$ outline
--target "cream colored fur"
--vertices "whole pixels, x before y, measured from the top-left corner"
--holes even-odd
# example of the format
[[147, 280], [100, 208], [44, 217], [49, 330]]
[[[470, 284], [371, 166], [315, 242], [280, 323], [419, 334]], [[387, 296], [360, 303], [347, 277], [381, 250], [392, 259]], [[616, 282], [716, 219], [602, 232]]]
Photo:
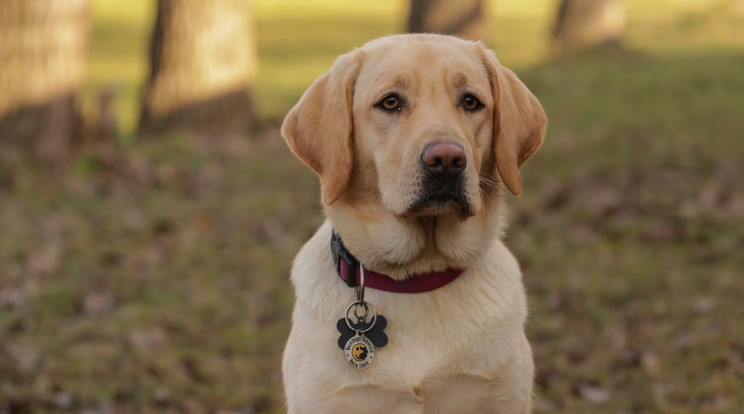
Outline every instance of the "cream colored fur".
[[[291, 277], [296, 293], [292, 328], [284, 354], [283, 375], [289, 413], [524, 413], [530, 411], [533, 375], [532, 355], [525, 335], [526, 301], [518, 263], [500, 239], [505, 217], [503, 185], [516, 194], [521, 193], [520, 165], [538, 148], [544, 136], [546, 117], [538, 102], [512, 72], [502, 67], [493, 53], [478, 43], [441, 35], [399, 35], [378, 39], [340, 58], [328, 72], [315, 82], [285, 119], [282, 132], [293, 152], [320, 176], [323, 206], [328, 219], [296, 256]], [[358, 371], [348, 366], [337, 343], [336, 322], [355, 298], [355, 290], [347, 287], [336, 274], [329, 247], [332, 228], [341, 236], [346, 246], [365, 267], [401, 280], [414, 273], [465, 267], [463, 275], [449, 285], [428, 293], [406, 294], [367, 289], [366, 297], [388, 321], [389, 345], [378, 349], [371, 367]], [[435, 207], [409, 208], [421, 190], [422, 174], [419, 159], [425, 144], [438, 141], [455, 142], [463, 146], [467, 159], [463, 183], [469, 211]], [[380, 110], [379, 101], [393, 92], [406, 102], [398, 112]], [[476, 96], [484, 108], [466, 112], [461, 105], [464, 94]]]

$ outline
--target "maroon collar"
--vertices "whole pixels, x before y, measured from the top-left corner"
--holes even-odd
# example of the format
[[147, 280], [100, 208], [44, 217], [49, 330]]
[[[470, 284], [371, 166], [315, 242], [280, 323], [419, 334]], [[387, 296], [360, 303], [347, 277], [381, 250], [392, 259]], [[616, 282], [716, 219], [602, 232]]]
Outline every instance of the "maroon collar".
[[[397, 293], [420, 293], [432, 291], [444, 286], [455, 280], [463, 273], [465, 269], [453, 269], [449, 268], [443, 271], [418, 274], [413, 275], [401, 281], [395, 280], [389, 276], [365, 269], [365, 287]], [[361, 265], [345, 247], [337, 234], [332, 231], [331, 248], [338, 275], [349, 287], [356, 287], [359, 283], [359, 269]]]

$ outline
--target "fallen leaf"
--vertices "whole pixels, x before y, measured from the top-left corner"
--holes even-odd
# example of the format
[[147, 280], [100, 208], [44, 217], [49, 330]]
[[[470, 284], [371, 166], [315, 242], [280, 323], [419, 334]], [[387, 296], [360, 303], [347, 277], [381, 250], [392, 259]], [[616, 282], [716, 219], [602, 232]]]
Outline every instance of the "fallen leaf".
[[151, 328], [133, 329], [128, 332], [127, 337], [127, 343], [133, 348], [139, 351], [146, 352], [161, 347], [167, 343], [167, 337], [162, 328], [156, 327]]
[[15, 287], [9, 287], [0, 289], [0, 309], [8, 309], [21, 308], [26, 302], [27, 297], [26, 293], [23, 288]]
[[611, 394], [608, 389], [601, 387], [589, 385], [583, 385], [580, 389], [580, 394], [583, 399], [594, 404], [600, 405], [605, 403], [610, 400]]
[[104, 314], [111, 310], [114, 306], [114, 299], [112, 294], [107, 291], [102, 292], [92, 292], [85, 296], [83, 303], [83, 312], [87, 315], [91, 316]]

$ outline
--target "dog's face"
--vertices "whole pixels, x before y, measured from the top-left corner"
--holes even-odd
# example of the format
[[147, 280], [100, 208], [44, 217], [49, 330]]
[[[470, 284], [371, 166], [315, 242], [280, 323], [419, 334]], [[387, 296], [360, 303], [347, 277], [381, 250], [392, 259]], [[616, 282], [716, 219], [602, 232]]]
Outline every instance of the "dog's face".
[[500, 226], [489, 215], [503, 183], [515, 194], [521, 194], [519, 167], [542, 143], [547, 118], [537, 100], [512, 72], [502, 67], [492, 52], [479, 43], [442, 35], [398, 35], [378, 39], [338, 59], [330, 71], [316, 80], [284, 120], [282, 132], [291, 149], [320, 176], [323, 203], [335, 226], [354, 221], [359, 234], [342, 235], [350, 249], [359, 244], [370, 250], [366, 263], [380, 261], [399, 265], [421, 259], [424, 250], [446, 259], [433, 267], [450, 266], [479, 253], [487, 238], [486, 229]]
[[375, 173], [360, 175], [369, 178], [361, 185], [378, 187], [383, 207], [397, 217], [430, 216], [453, 214], [465, 218], [480, 212], [483, 207], [481, 190], [482, 178], [488, 177], [489, 171], [482, 171], [484, 160], [488, 162], [492, 145], [494, 100], [488, 76], [476, 46], [464, 51], [456, 42], [436, 42], [426, 39], [406, 46], [385, 40], [373, 42], [365, 47], [363, 61], [355, 84], [353, 100], [354, 151], [359, 167]]

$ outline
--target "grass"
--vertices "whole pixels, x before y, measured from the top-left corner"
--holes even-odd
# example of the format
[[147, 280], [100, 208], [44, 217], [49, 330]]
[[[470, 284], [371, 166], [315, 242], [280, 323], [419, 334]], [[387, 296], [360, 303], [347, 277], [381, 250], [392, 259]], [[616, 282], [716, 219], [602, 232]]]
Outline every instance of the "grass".
[[[742, 341], [744, 330], [736, 323], [744, 314], [737, 302], [744, 288], [738, 281], [744, 261], [736, 252], [744, 241], [739, 223], [744, 217], [744, 192], [735, 183], [742, 177], [743, 148], [731, 140], [744, 126], [739, 119], [739, 108], [724, 90], [744, 87], [744, 80], [738, 74], [744, 66], [742, 54], [664, 58], [610, 53], [600, 53], [528, 70], [523, 77], [540, 97], [552, 120], [550, 135], [538, 156], [525, 167], [525, 196], [512, 202], [514, 215], [509, 242], [522, 262], [533, 314], [529, 330], [536, 356], [541, 407], [550, 412], [737, 412], [742, 406]], [[565, 86], [566, 94], [545, 93]]]
[[[546, 144], [524, 167], [524, 196], [510, 199], [511, 221], [507, 242], [522, 263], [532, 313], [528, 328], [538, 370], [536, 412], [738, 413], [744, 405], [744, 285], [742, 281], [744, 233], [744, 153], [741, 93], [744, 88], [744, 26], [722, 1], [628, 1], [629, 24], [623, 50], [606, 50], [549, 62], [545, 43], [553, 2], [514, 2], [493, 2], [490, 44], [540, 98], [551, 120]], [[279, 363], [288, 329], [293, 298], [287, 275], [293, 255], [321, 221], [316, 177], [290, 155], [273, 126], [251, 137], [211, 138], [177, 134], [155, 140], [132, 137], [140, 86], [146, 69], [145, 54], [151, 4], [143, 1], [93, 1], [93, 40], [84, 102], [89, 106], [97, 90], [114, 82], [123, 140], [80, 149], [73, 163], [52, 170], [32, 165], [14, 169], [0, 165], [0, 413], [103, 412], [131, 413], [282, 412]], [[406, 4], [392, 1], [367, 2], [362, 9], [349, 2], [258, 0], [255, 5], [261, 65], [255, 89], [267, 125], [274, 125], [310, 82], [329, 67], [336, 56], [375, 37], [400, 30]]]

